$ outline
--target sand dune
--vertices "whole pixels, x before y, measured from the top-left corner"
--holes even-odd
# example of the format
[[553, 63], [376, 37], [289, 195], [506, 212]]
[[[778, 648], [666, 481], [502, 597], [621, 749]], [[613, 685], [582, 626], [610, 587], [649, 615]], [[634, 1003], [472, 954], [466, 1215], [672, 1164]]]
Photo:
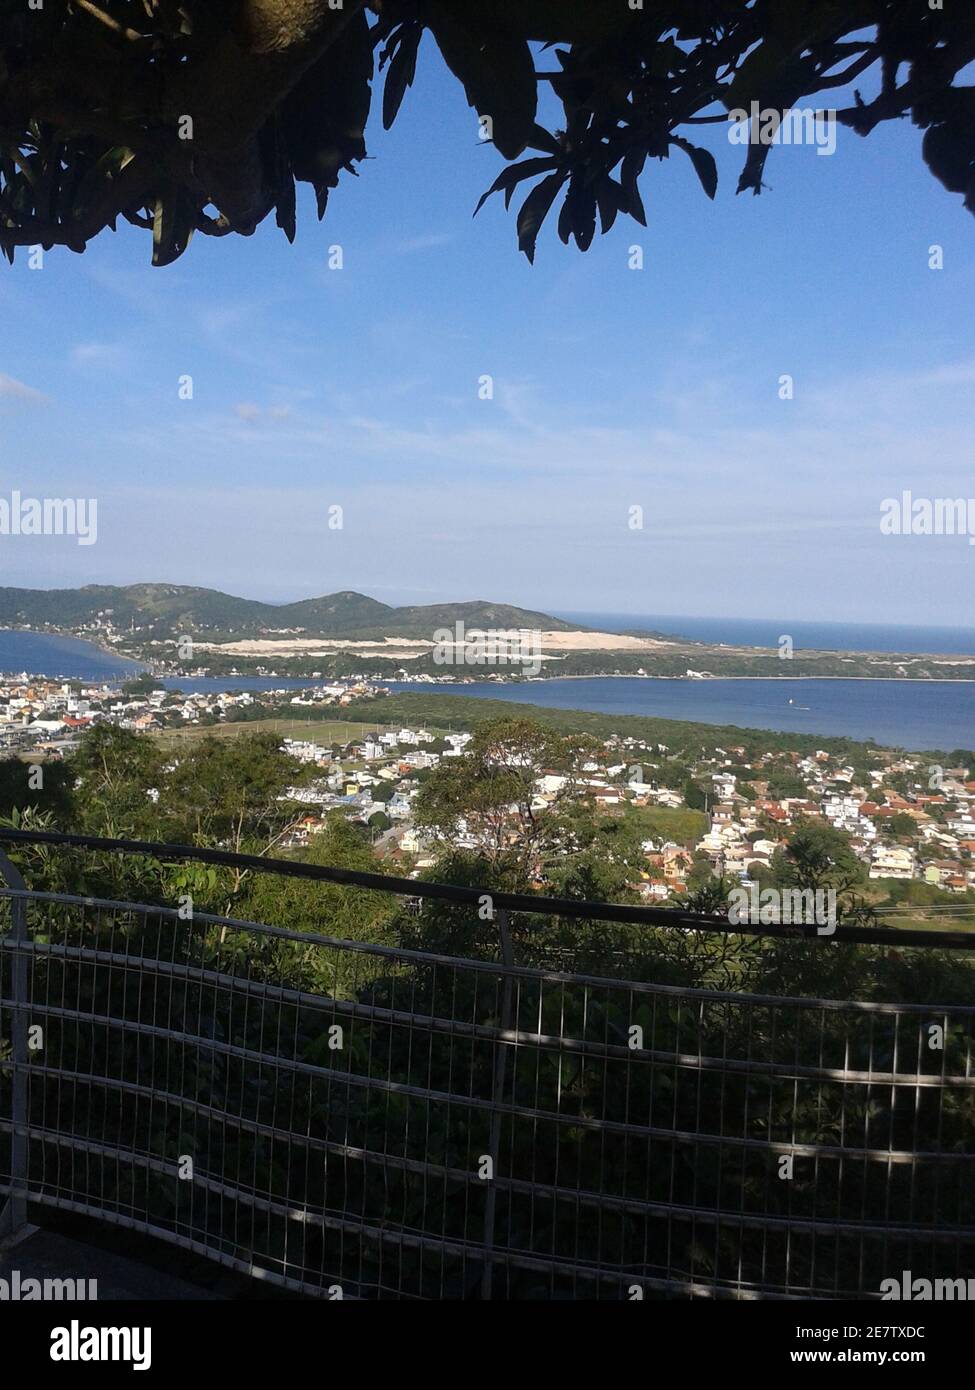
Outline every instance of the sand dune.
[[[195, 650], [233, 656], [261, 657], [324, 656], [348, 650], [367, 656], [394, 656], [404, 659], [417, 658], [434, 647], [433, 640], [389, 637], [364, 641], [324, 638], [286, 638], [246, 639], [228, 643], [195, 643]], [[537, 633], [528, 629], [528, 640], [533, 644], [537, 641], [543, 652], [616, 651], [638, 652], [665, 649], [671, 644], [654, 639], [645, 639], [600, 632], [562, 631]], [[507, 633], [499, 631], [491, 634], [494, 638], [524, 641], [524, 634], [517, 629]], [[470, 629], [468, 636], [474, 637], [478, 630]]]

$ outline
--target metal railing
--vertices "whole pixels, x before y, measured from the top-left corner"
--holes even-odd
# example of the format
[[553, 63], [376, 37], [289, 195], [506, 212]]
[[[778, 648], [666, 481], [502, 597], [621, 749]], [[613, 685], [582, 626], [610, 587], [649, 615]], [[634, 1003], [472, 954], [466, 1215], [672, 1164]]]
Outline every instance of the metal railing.
[[[658, 910], [507, 895], [205, 851], [3, 831], [2, 838], [246, 867], [419, 899], [475, 923], [470, 955], [375, 940], [351, 940], [166, 906], [31, 890], [1, 855], [0, 926], [0, 1177], [8, 1228], [24, 1221], [28, 1203], [80, 1213], [149, 1234], [294, 1291], [322, 1297], [397, 1298], [879, 1297], [882, 1279], [975, 1277], [975, 1005], [840, 1000], [706, 988], [616, 977], [627, 961], [597, 973], [546, 967], [534, 927], [549, 920], [621, 923], [644, 933], [720, 931], [716, 921]], [[855, 928], [845, 940], [911, 947], [933, 935]], [[936, 942], [971, 950], [971, 936], [943, 933]], [[836, 943], [822, 939], [802, 949], [829, 952]]]

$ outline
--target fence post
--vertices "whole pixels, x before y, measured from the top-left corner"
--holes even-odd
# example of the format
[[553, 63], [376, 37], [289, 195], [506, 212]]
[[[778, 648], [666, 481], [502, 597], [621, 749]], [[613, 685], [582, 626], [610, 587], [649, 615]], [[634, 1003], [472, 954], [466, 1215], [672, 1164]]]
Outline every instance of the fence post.
[[[481, 1299], [490, 1300], [493, 1293], [494, 1251], [497, 1196], [495, 1182], [497, 1175], [501, 1126], [501, 1105], [506, 1079], [508, 1043], [503, 1035], [512, 1029], [512, 977], [505, 972], [502, 985], [500, 1028], [501, 1035], [496, 1045], [492, 1095], [492, 1107], [489, 1140], [489, 1152], [492, 1162], [492, 1175], [486, 1196], [483, 1233], [484, 1259], [481, 1284]], [[497, 911], [502, 963], [506, 967], [515, 965], [509, 929], [508, 914], [504, 908]]]
[[[11, 1118], [12, 1122], [10, 1192], [6, 1203], [0, 1210], [0, 1238], [12, 1235], [27, 1225], [28, 1155], [28, 1070], [29, 1058], [28, 1039], [29, 1017], [28, 962], [24, 945], [28, 942], [27, 905], [25, 897], [12, 897], [11, 902], [11, 931], [7, 939], [12, 951], [11, 978], [13, 1007], [11, 1032], [13, 1057]], [[6, 855], [0, 852], [0, 872], [9, 888], [26, 893], [26, 885], [22, 876]]]

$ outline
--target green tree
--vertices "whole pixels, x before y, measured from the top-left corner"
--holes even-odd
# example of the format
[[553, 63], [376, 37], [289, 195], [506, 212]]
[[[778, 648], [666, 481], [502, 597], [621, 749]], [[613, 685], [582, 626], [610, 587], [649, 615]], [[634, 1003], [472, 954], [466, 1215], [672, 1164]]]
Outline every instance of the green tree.
[[5, 758], [0, 763], [0, 817], [8, 820], [16, 812], [22, 812], [29, 807], [39, 813], [50, 813], [54, 823], [66, 828], [73, 824], [75, 815], [74, 794], [74, 775], [69, 763], [50, 759], [42, 763], [24, 761], [18, 758]]
[[883, 827], [890, 836], [915, 836], [918, 829], [917, 823], [913, 817], [906, 813], [901, 812], [891, 816], [883, 823]]
[[[605, 757], [600, 743], [586, 736], [561, 736], [527, 719], [499, 719], [478, 725], [462, 757], [444, 760], [423, 783], [414, 805], [415, 822], [450, 843], [463, 826], [478, 839], [484, 854], [495, 866], [507, 860], [517, 863], [523, 876], [531, 877], [543, 859], [583, 847], [579, 837], [590, 832], [579, 816], [585, 801], [585, 771]], [[546, 806], [539, 805], [535, 786], [545, 773], [561, 779]]]
[[684, 910], [711, 916], [726, 916], [730, 892], [737, 884], [737, 880], [712, 872], [695, 874], [696, 865], [688, 876], [688, 890], [676, 899], [676, 905]]
[[595, 813], [587, 804], [581, 804], [565, 819], [566, 835], [562, 843], [543, 858], [542, 867], [547, 885], [555, 896], [592, 901], [637, 901], [631, 887], [647, 864], [642, 848], [644, 832], [634, 818]]
[[866, 870], [851, 848], [849, 837], [842, 831], [822, 821], [803, 818], [797, 822], [784, 848], [776, 851], [771, 862], [777, 886], [812, 890], [833, 889], [839, 892], [847, 892], [866, 878]]
[[[390, 895], [341, 884], [249, 872], [240, 887], [241, 897], [234, 911], [248, 918], [297, 931], [378, 944], [393, 944], [392, 920], [399, 908], [399, 900]], [[281, 963], [299, 972], [302, 983], [329, 994], [350, 998], [361, 981], [369, 978], [372, 962], [347, 952], [294, 950], [290, 945], [282, 954]], [[378, 873], [379, 866], [368, 843], [339, 813], [328, 816], [325, 827], [299, 856], [302, 862], [316, 866], [367, 873]]]
[[122, 693], [127, 696], [134, 697], [149, 695], [152, 691], [162, 688], [162, 684], [160, 680], [149, 673], [144, 673], [128, 681], [124, 682], [122, 686]]
[[703, 851], [695, 851], [691, 860], [691, 865], [686, 878], [688, 887], [694, 894], [703, 890], [710, 891], [713, 882], [718, 881], [711, 861]]
[[708, 798], [704, 789], [692, 778], [688, 777], [682, 785], [681, 792], [687, 807], [693, 810], [704, 811], [708, 803]]
[[209, 737], [194, 743], [190, 750], [182, 754], [162, 782], [157, 809], [162, 835], [168, 842], [216, 845], [238, 852], [265, 850], [294, 823], [298, 807], [284, 798], [288, 788], [311, 775], [306, 769], [280, 750], [276, 735], [261, 733], [226, 739]]
[[769, 865], [761, 861], [752, 861], [746, 865], [748, 878], [758, 884], [761, 891], [775, 886], [775, 874]]
[[770, 775], [768, 782], [768, 794], [770, 798], [775, 799], [795, 798], [802, 799], [807, 796], [807, 787], [800, 777], [790, 771], [778, 770]]
[[72, 829], [101, 836], [152, 839], [159, 826], [151, 793], [158, 790], [163, 774], [163, 759], [158, 747], [152, 740], [114, 725], [102, 724], [85, 731], [68, 766], [76, 782], [73, 797], [76, 821]]

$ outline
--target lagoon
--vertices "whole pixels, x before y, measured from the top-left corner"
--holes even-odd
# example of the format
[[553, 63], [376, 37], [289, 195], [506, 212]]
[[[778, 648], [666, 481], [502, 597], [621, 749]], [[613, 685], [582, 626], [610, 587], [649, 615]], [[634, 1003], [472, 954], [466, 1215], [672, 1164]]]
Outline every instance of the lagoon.
[[633, 677], [598, 677], [530, 681], [522, 684], [421, 685], [389, 683], [391, 689], [446, 693], [531, 703], [551, 708], [590, 710], [607, 714], [633, 714], [719, 725], [845, 737], [915, 750], [938, 749], [945, 751], [975, 747], [975, 682], [896, 681], [841, 679], [739, 679], [675, 680]]
[[[513, 685], [488, 681], [466, 684], [389, 683], [389, 688], [431, 695], [450, 694], [536, 704], [551, 708], [592, 710], [601, 713], [635, 714], [720, 725], [846, 737], [919, 750], [975, 748], [975, 682], [895, 681], [840, 679], [718, 679], [699, 681], [630, 677], [591, 677], [574, 679], [545, 679]], [[79, 639], [3, 629], [0, 633], [0, 671], [107, 682], [135, 676], [142, 667]], [[190, 691], [301, 689], [313, 684], [307, 679], [240, 677], [166, 679], [165, 686]]]

